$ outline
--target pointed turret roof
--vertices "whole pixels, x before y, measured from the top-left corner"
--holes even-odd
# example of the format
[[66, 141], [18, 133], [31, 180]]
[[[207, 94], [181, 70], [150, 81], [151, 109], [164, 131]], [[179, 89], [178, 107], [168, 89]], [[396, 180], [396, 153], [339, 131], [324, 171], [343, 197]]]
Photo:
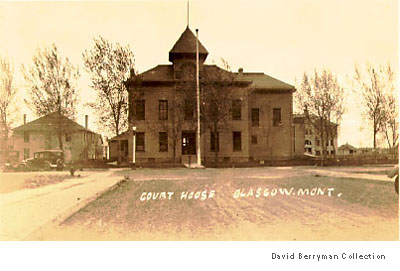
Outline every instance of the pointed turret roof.
[[[189, 27], [187, 27], [173, 47], [170, 51], [169, 54], [169, 60], [172, 61], [176, 55], [193, 54], [197, 53], [196, 52], [196, 37]], [[199, 55], [203, 55], [204, 59], [205, 59], [208, 54], [208, 52], [203, 45], [202, 45], [199, 40]]]

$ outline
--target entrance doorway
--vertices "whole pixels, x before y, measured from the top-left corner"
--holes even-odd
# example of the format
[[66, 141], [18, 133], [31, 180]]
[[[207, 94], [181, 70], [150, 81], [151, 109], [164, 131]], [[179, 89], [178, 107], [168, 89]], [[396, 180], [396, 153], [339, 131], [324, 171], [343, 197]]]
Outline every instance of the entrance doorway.
[[182, 131], [182, 155], [195, 155], [196, 153], [196, 133], [192, 131]]

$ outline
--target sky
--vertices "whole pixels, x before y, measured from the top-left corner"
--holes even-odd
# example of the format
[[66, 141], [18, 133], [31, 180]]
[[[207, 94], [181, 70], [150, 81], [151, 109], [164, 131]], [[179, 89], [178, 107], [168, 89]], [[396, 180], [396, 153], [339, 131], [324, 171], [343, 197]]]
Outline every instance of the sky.
[[[372, 131], [362, 116], [361, 96], [353, 91], [351, 80], [354, 73], [354, 65], [364, 66], [368, 62], [374, 65], [384, 65], [390, 62], [397, 75], [398, 67], [398, 2], [393, 0], [268, 0], [195, 1], [191, 0], [189, 11], [189, 25], [192, 30], [199, 29], [199, 39], [209, 52], [207, 63], [220, 63], [220, 59], [224, 58], [235, 72], [240, 66], [247, 72], [263, 72], [285, 82], [297, 86], [305, 72], [310, 73], [315, 70], [330, 69], [338, 78], [345, 90], [347, 110], [341, 122], [338, 141], [339, 145], [348, 143], [357, 147], [372, 146]], [[7, 57], [14, 64], [15, 82], [21, 93], [19, 98], [24, 97], [26, 88], [21, 72], [21, 65], [32, 65], [32, 57], [37, 49], [55, 43], [61, 55], [69, 58], [74, 64], [79, 66], [82, 75], [78, 83], [81, 100], [81, 105], [93, 100], [95, 93], [91, 88], [89, 77], [84, 68], [82, 57], [83, 51], [92, 48], [94, 38], [100, 35], [108, 40], [130, 46], [135, 56], [136, 67], [140, 73], [160, 64], [168, 64], [168, 53], [187, 26], [187, 0], [82, 2], [4, 2], [0, 1], [0, 56]], [[84, 115], [89, 114], [89, 128], [101, 133], [96, 126], [94, 112], [82, 106], [77, 117], [79, 123], [84, 125]], [[23, 113], [28, 114], [28, 121], [34, 120], [36, 116], [26, 108], [21, 101], [21, 123]]]

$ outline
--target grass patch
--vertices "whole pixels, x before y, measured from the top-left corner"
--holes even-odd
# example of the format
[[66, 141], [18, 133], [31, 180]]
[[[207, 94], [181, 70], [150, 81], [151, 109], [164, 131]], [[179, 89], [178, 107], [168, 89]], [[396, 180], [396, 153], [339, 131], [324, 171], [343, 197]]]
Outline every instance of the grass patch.
[[360, 171], [350, 172], [352, 173], [365, 174], [378, 175], [382, 175], [387, 176], [387, 174], [392, 170], [383, 170], [379, 171]]
[[[279, 177], [277, 171], [213, 170], [195, 170], [191, 171], [178, 169], [171, 170], [145, 170], [118, 172], [120, 176], [129, 175], [130, 179], [121, 183], [103, 194], [97, 199], [64, 221], [65, 225], [79, 225], [100, 227], [102, 229], [117, 228], [124, 232], [152, 231], [159, 231], [164, 233], [183, 232], [196, 234], [217, 226], [224, 230], [227, 225], [231, 226], [238, 222], [257, 223], [269, 223], [274, 220], [281, 221], [289, 221], [297, 219], [298, 221], [317, 220], [327, 212], [343, 214], [349, 205], [362, 216], [382, 212], [397, 216], [398, 198], [394, 190], [393, 183], [373, 181], [316, 176], [315, 175]], [[320, 197], [281, 195], [265, 197], [253, 197], [234, 198], [234, 192], [241, 189], [247, 192], [251, 189], [266, 188], [308, 189], [319, 188], [325, 189], [334, 188], [333, 197], [325, 195]], [[206, 200], [194, 199], [181, 199], [181, 192], [205, 192], [208, 197], [211, 190], [215, 190], [215, 196]], [[141, 178], [146, 178], [146, 181], [136, 181]], [[168, 192], [174, 192], [170, 199]], [[164, 198], [159, 199], [164, 192]], [[340, 197], [336, 196], [341, 193]]]
[[384, 209], [391, 208], [398, 203], [398, 196], [394, 189], [394, 184], [390, 182], [375, 181], [373, 180], [357, 179], [341, 178], [308, 176], [306, 177], [294, 177], [288, 179], [284, 186], [288, 188], [293, 187], [296, 189], [303, 188], [311, 189], [316, 187], [325, 188], [334, 188], [334, 194], [342, 193], [339, 199], [348, 203], [357, 204], [370, 208], [379, 209]]
[[[131, 229], [148, 228], [148, 227], [156, 229], [167, 228], [172, 224], [178, 224], [190, 227], [191, 224], [206, 223], [207, 221], [206, 209], [208, 204], [212, 203], [212, 199], [201, 201], [200, 199], [182, 200], [180, 198], [182, 192], [202, 191], [209, 191], [214, 189], [213, 184], [208, 181], [197, 182], [185, 181], [154, 180], [143, 182], [137, 182], [129, 180], [103, 194], [97, 199], [66, 220], [64, 224], [72, 224], [78, 221], [85, 221], [90, 224], [96, 224], [100, 218], [102, 223], [111, 223]], [[147, 195], [151, 192], [152, 199], [147, 200]], [[144, 193], [146, 200], [140, 200]], [[175, 192], [170, 196], [166, 193]], [[198, 220], [192, 218], [197, 216]], [[160, 193], [164, 193], [165, 197]]]

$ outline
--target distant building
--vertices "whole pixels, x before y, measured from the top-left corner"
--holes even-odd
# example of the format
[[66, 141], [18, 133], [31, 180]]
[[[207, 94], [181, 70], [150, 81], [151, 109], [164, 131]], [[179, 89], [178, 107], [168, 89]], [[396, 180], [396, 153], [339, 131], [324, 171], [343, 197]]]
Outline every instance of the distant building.
[[118, 161], [118, 159], [121, 159], [121, 163], [125, 164], [129, 163], [129, 154], [128, 143], [128, 139], [130, 135], [128, 131], [127, 131], [123, 133], [122, 133], [118, 136], [109, 139], [108, 143], [109, 149], [109, 160], [112, 161]]
[[[185, 82], [193, 83], [195, 79], [196, 65], [196, 37], [190, 29], [186, 28], [169, 53], [169, 60], [173, 64], [159, 65], [139, 75], [140, 82], [136, 82], [136, 77], [129, 78], [126, 83], [129, 95], [129, 119], [130, 127], [137, 126], [136, 145], [136, 160], [137, 164], [152, 162], [172, 162], [174, 157], [180, 161], [187, 161], [191, 159], [195, 163], [197, 142], [196, 131], [196, 100], [185, 102], [185, 111], [181, 117], [182, 121], [177, 136], [171, 133], [173, 105], [179, 102], [183, 103], [180, 93], [180, 86]], [[220, 160], [234, 162], [281, 160], [290, 160], [293, 156], [292, 97], [295, 87], [262, 73], [245, 72], [240, 68], [239, 71], [231, 73], [235, 83], [232, 88], [233, 98], [230, 102], [232, 107], [232, 115], [222, 131], [216, 135], [206, 128], [202, 121], [201, 148], [202, 161], [214, 161], [215, 151], [218, 148]], [[120, 149], [127, 160], [131, 161], [133, 153], [133, 139], [132, 132], [127, 132], [118, 137], [111, 140], [110, 151], [110, 157], [116, 157], [116, 147], [112, 147], [113, 141], [121, 141]], [[201, 89], [206, 76], [222, 71], [229, 72], [214, 65], [204, 64], [208, 54], [204, 46], [199, 41], [199, 68]], [[214, 138], [217, 138], [214, 145]]]
[[13, 129], [13, 134], [11, 139], [13, 143], [13, 149], [19, 152], [19, 159], [21, 160], [33, 157], [34, 152], [46, 150], [51, 150], [60, 149], [59, 138], [60, 134], [64, 151], [64, 155], [66, 162], [73, 162], [84, 161], [92, 159], [103, 159], [103, 141], [101, 135], [89, 130], [87, 126], [88, 122], [87, 115], [85, 119], [86, 127], [82, 126], [70, 119], [56, 112], [42, 117]]
[[333, 134], [331, 137], [327, 138], [323, 144], [319, 130], [306, 118], [305, 118], [303, 114], [295, 114], [293, 118], [294, 126], [295, 141], [294, 145], [295, 152], [295, 156], [300, 157], [305, 155], [316, 156], [322, 156], [323, 148], [322, 144], [326, 145], [326, 157], [334, 156], [337, 152], [337, 139], [338, 131], [337, 133], [338, 124], [331, 123]]
[[357, 148], [347, 143], [343, 145], [341, 145], [338, 149], [338, 155], [354, 155], [359, 154], [359, 152]]

